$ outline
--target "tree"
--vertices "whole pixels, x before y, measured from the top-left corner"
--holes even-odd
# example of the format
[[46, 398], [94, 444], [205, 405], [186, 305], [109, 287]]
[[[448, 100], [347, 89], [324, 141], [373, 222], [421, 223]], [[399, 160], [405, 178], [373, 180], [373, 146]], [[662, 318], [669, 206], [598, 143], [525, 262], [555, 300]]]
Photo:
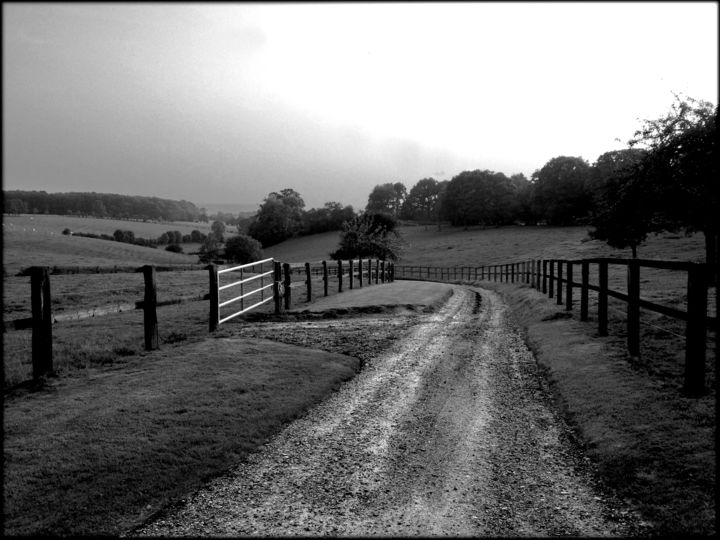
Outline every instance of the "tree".
[[590, 165], [580, 157], [573, 157], [559, 156], [552, 159], [545, 164], [542, 169], [535, 171], [532, 176], [533, 186], [533, 196], [531, 206], [534, 213], [552, 225], [575, 225], [583, 221], [589, 214], [592, 204], [592, 198], [587, 186], [590, 173]]
[[712, 281], [717, 283], [718, 261], [718, 237], [720, 230], [718, 187], [717, 179], [718, 175], [717, 134], [716, 128], [718, 109], [708, 102], [675, 95], [675, 100], [668, 114], [658, 119], [645, 121], [642, 127], [628, 143], [632, 147], [639, 145], [646, 147], [648, 151], [638, 172], [639, 179], [654, 211], [654, 231], [683, 229], [689, 233], [701, 230], [705, 236], [706, 261], [712, 270]]
[[366, 212], [373, 213], [384, 213], [392, 215], [396, 217], [399, 216], [400, 210], [407, 194], [405, 186], [400, 182], [394, 183], [387, 183], [375, 186], [368, 199], [368, 203], [366, 207]]
[[396, 228], [397, 222], [394, 217], [388, 214], [376, 213], [366, 213], [345, 223], [340, 236], [339, 249], [329, 255], [334, 259], [346, 259], [372, 257], [376, 257], [383, 260], [397, 260], [400, 254], [402, 239]]
[[637, 180], [637, 173], [646, 152], [640, 149], [625, 149], [603, 153], [593, 165], [590, 177], [590, 183], [594, 206], [591, 222], [594, 228], [589, 233], [591, 238], [603, 240], [613, 247], [620, 249], [629, 247], [632, 251], [632, 257], [637, 259], [637, 248], [646, 238], [651, 228], [652, 214], [641, 185]]
[[214, 221], [211, 226], [211, 231], [213, 235], [214, 235], [218, 242], [224, 242], [224, 234], [226, 229], [225, 224], [221, 221]]
[[433, 178], [425, 178], [420, 180], [413, 186], [403, 202], [400, 215], [403, 219], [420, 220], [435, 220], [437, 217], [437, 207], [439, 199], [440, 189], [440, 185], [438, 181]]
[[261, 245], [257, 240], [246, 235], [240, 234], [229, 238], [225, 244], [225, 256], [228, 260], [242, 264], [245, 264], [261, 260], [263, 256], [262, 252]]
[[447, 186], [444, 201], [444, 213], [454, 226], [462, 226], [466, 228], [471, 225], [479, 224], [486, 225], [500, 225], [510, 222], [513, 216], [513, 190], [510, 181], [504, 174], [486, 170], [475, 170], [473, 171], [463, 171], [452, 179]]
[[18, 215], [22, 213], [27, 213], [28, 209], [27, 205], [25, 201], [19, 198], [6, 199], [5, 210], [8, 214]]
[[300, 233], [303, 226], [303, 210], [305, 203], [298, 193], [291, 189], [284, 189], [280, 193], [272, 192], [266, 198], [257, 213], [253, 221], [248, 228], [249, 235], [261, 242], [263, 247], [274, 245]]

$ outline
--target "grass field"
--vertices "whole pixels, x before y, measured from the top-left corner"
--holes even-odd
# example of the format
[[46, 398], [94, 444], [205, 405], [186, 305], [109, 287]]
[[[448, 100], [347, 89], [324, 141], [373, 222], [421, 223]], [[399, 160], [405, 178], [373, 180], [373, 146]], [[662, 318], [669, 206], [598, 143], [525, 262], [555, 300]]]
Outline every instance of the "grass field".
[[[299, 348], [274, 363], [253, 343], [238, 343], [234, 355], [227, 355], [227, 341], [247, 317], [234, 318], [208, 341], [208, 303], [203, 301], [158, 308], [161, 351], [144, 353], [141, 310], [60, 323], [53, 327], [57, 376], [37, 391], [16, 390], [4, 396], [5, 534], [117, 533], [125, 527], [226, 469], [281, 426], [352, 374], [357, 367], [349, 357], [328, 357]], [[715, 362], [713, 350], [708, 359], [711, 393], [690, 403], [677, 392], [682, 376], [682, 323], [644, 313], [643, 342], [640, 361], [624, 357], [623, 306], [611, 300], [610, 336], [602, 340], [619, 370], [627, 370], [644, 383], [631, 387], [636, 397], [620, 396], [618, 408], [604, 412], [602, 386], [616, 383], [617, 373], [592, 372], [592, 353], [582, 358], [590, 364], [580, 372], [573, 370], [573, 359], [562, 355], [572, 342], [582, 344], [597, 339], [593, 321], [580, 325], [547, 299], [524, 287], [514, 288], [533, 297], [531, 301], [505, 292], [514, 308], [528, 317], [534, 313], [550, 317], [556, 335], [543, 345], [535, 329], [536, 349], [549, 369], [556, 369], [554, 383], [569, 417], [580, 427], [584, 421], [602, 422], [598, 432], [589, 431], [602, 472], [629, 497], [642, 499], [647, 515], [667, 514], [663, 527], [678, 523], [682, 530], [706, 531], [708, 518], [715, 508], [701, 507], [702, 491], [692, 492], [682, 505], [682, 474], [714, 476], [714, 446], [698, 442], [691, 426], [714, 430]], [[138, 236], [151, 236], [125, 222], [42, 216], [21, 216], [4, 222], [4, 319], [29, 317], [29, 279], [9, 275], [29, 265], [106, 265], [194, 263], [197, 258], [113, 242], [60, 235], [63, 228], [110, 234], [117, 228], [134, 230]], [[479, 266], [545, 257], [629, 256], [588, 238], [586, 228], [512, 227], [469, 230], [407, 226], [400, 228], [407, 242], [399, 265], [448, 266]], [[143, 290], [142, 274], [51, 275], [54, 313], [60, 313], [139, 300]], [[337, 248], [337, 232], [285, 241], [264, 251], [266, 256], [290, 262], [329, 260], [328, 253]], [[702, 261], [704, 256], [702, 236], [664, 235], [650, 238], [638, 253], [643, 258]], [[684, 309], [686, 286], [682, 273], [642, 270], [642, 297]], [[30, 331], [13, 331], [2, 336], [5, 385], [27, 378], [30, 367]], [[208, 287], [207, 271], [157, 273], [158, 299], [205, 293]], [[635, 429], [630, 413], [638, 405], [653, 411], [640, 419], [645, 431]], [[302, 286], [293, 289], [293, 309], [302, 310], [309, 306]], [[295, 386], [281, 382], [301, 364], [306, 382]], [[628, 453], [619, 452], [634, 469], [613, 460], [612, 444], [627, 445]], [[691, 462], [666, 449], [678, 435]], [[610, 287], [624, 292], [624, 271], [611, 273]], [[81, 228], [64, 220], [107, 225], [109, 229]], [[184, 230], [175, 224], [136, 224], [165, 230]], [[42, 218], [44, 225], [27, 228], [20, 223]], [[638, 481], [623, 481], [629, 471], [639, 471]], [[126, 448], [134, 439], [140, 442], [138, 455]], [[287, 400], [274, 405], [278, 393], [287, 394]], [[677, 432], [679, 420], [691, 427]], [[313, 282], [316, 296], [321, 289], [319, 281]], [[661, 417], [665, 404], [672, 414]]]

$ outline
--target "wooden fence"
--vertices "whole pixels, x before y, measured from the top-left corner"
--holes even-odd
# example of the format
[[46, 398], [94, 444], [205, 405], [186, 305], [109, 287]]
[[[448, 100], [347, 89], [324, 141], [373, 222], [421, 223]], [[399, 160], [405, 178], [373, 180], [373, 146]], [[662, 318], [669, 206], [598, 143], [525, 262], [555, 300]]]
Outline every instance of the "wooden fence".
[[[630, 356], [640, 356], [640, 308], [686, 321], [685, 346], [684, 392], [690, 395], [698, 395], [704, 393], [704, 387], [707, 327], [715, 329], [716, 346], [718, 337], [718, 317], [709, 317], [707, 311], [708, 272], [705, 264], [700, 263], [638, 259], [594, 258], [576, 260], [556, 259], [523, 261], [505, 264], [474, 267], [397, 266], [397, 279], [410, 279], [448, 281], [467, 280], [488, 280], [498, 282], [528, 284], [555, 299], [557, 305], [564, 305], [567, 312], [573, 309], [574, 289], [580, 289], [580, 321], [588, 321], [589, 291], [597, 292], [597, 315], [598, 333], [605, 337], [608, 332], [608, 297], [616, 298], [626, 303], [627, 346]], [[659, 304], [640, 298], [640, 268], [653, 268], [687, 272], [687, 307], [685, 311]], [[608, 288], [608, 268], [611, 264], [627, 267], [627, 294]], [[592, 284], [589, 279], [591, 265], [597, 265], [598, 283]], [[580, 269], [580, 282], [576, 281], [575, 269]]]
[[[328, 295], [331, 282], [337, 282], [337, 292], [342, 292], [345, 283], [348, 289], [392, 281], [394, 277], [394, 265], [376, 260], [322, 261], [318, 263], [283, 264], [271, 258], [249, 264], [221, 269], [216, 264], [204, 265], [121, 267], [31, 267], [20, 273], [30, 277], [31, 317], [3, 322], [3, 331], [32, 329], [32, 365], [33, 379], [37, 380], [53, 371], [53, 323], [99, 316], [139, 309], [143, 309], [144, 346], [147, 351], [159, 349], [157, 307], [195, 301], [210, 300], [209, 331], [213, 331], [221, 324], [271, 301], [275, 303], [275, 312], [279, 314], [283, 307], [290, 310], [293, 288], [304, 287], [308, 303], [313, 299], [313, 281], [321, 280], [324, 296]], [[58, 274], [131, 273], [143, 273], [144, 281], [144, 295], [143, 300], [100, 309], [96, 308], [67, 314], [53, 314], [50, 284], [50, 275]], [[157, 295], [156, 272], [207, 269], [209, 273], [209, 293], [175, 298], [158, 301]], [[221, 309], [237, 303], [241, 306], [239, 310], [221, 318]], [[220, 301], [221, 291], [239, 290], [240, 295]], [[221, 276], [228, 277], [232, 274], [239, 275], [239, 280], [221, 284]], [[304, 278], [300, 283], [292, 278], [299, 275]]]

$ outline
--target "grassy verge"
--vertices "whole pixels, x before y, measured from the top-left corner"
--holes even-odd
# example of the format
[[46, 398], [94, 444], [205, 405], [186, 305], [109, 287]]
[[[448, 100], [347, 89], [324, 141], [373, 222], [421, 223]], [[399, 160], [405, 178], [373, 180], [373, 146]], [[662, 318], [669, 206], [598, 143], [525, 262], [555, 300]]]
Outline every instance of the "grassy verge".
[[[644, 336], [640, 364], [627, 357], [622, 334], [604, 338], [597, 337], [593, 322], [582, 323], [540, 293], [529, 287], [477, 282], [479, 286], [498, 290], [510, 305], [515, 321], [523, 328], [539, 363], [545, 370], [559, 405], [577, 432], [578, 438], [610, 487], [627, 499], [636, 503], [641, 512], [653, 525], [653, 533], [663, 535], [712, 535], [716, 532], [715, 477], [715, 433], [716, 417], [715, 358], [711, 351], [708, 377], [711, 387], [707, 395], [697, 399], [683, 397], [679, 391], [682, 368], [677, 366], [678, 354], [674, 347], [653, 342], [649, 335]], [[614, 319], [613, 324], [620, 328], [620, 322]]]
[[278, 429], [353, 375], [359, 364], [355, 358], [261, 340], [218, 337], [131, 357], [104, 368], [89, 367], [82, 376], [53, 379], [40, 392], [18, 391], [4, 397], [4, 535], [116, 535], [135, 526], [168, 503], [197, 488], [204, 481], [223, 472], [274, 434]]

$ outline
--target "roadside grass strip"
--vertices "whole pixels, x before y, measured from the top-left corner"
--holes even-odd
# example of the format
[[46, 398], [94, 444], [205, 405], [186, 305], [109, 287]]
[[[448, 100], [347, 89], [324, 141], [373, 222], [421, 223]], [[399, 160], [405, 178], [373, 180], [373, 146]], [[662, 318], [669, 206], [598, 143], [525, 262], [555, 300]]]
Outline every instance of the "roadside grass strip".
[[[627, 356], [624, 339], [616, 336], [601, 338], [595, 334], [595, 325], [571, 318], [555, 316], [560, 308], [535, 289], [479, 281], [475, 285], [500, 292], [511, 307], [514, 319], [526, 332], [528, 343], [547, 376], [558, 403], [603, 479], [622, 497], [634, 502], [645, 518], [651, 522], [653, 535], [713, 535], [716, 531], [716, 452], [715, 448], [716, 394], [714, 367], [708, 375], [711, 384], [709, 392], [701, 398], [686, 398], [679, 393], [682, 370], [658, 369], [648, 373], [647, 368], [655, 362], [662, 364], [677, 361], [674, 354], [652, 346], [641, 350], [645, 362], [639, 364]], [[714, 365], [714, 354], [709, 351], [708, 365]]]
[[228, 470], [293, 419], [354, 375], [360, 364], [356, 358], [262, 340], [220, 337], [135, 356], [117, 366], [88, 369], [83, 376], [52, 379], [39, 391], [20, 390], [4, 397], [4, 535], [117, 535], [137, 525], [168, 504], [197, 488], [205, 481]]

